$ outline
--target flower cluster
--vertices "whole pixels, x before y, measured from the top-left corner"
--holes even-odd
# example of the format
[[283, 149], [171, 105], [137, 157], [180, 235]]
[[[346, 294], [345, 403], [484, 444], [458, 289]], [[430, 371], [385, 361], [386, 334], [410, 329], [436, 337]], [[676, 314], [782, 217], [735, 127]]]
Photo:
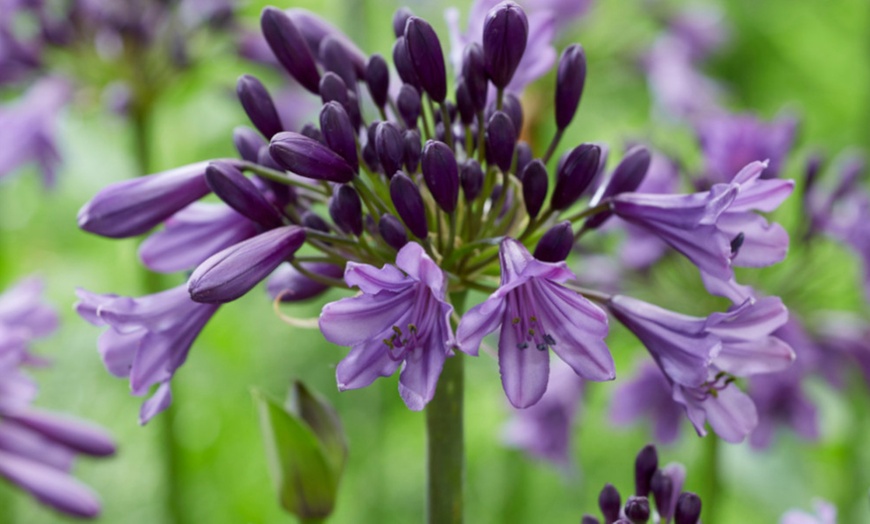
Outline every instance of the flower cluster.
[[115, 446], [112, 440], [101, 428], [72, 418], [31, 406], [37, 393], [36, 383], [22, 371], [25, 366], [39, 366], [48, 364], [29, 350], [32, 340], [48, 336], [57, 328], [57, 316], [55, 311], [41, 301], [42, 283], [33, 277], [23, 281], [0, 295], [0, 476], [33, 495], [41, 502], [69, 515], [84, 518], [96, 517], [100, 511], [100, 503], [93, 491], [71, 476], [70, 471], [76, 456], [80, 454], [101, 457], [114, 454]]
[[[653, 157], [643, 145], [634, 147], [608, 172], [606, 147], [590, 142], [571, 147], [556, 161], [553, 155], [578, 109], [586, 80], [585, 50], [577, 43], [566, 48], [558, 60], [554, 101], [557, 132], [543, 155], [522, 138], [523, 108], [511, 85], [523, 73], [523, 61], [539, 34], [521, 6], [509, 1], [490, 8], [477, 35], [470, 35], [456, 68], [455, 91], [448, 91], [447, 64], [439, 38], [430, 24], [402, 8], [394, 18], [393, 64], [402, 84], [395, 90], [387, 61], [378, 54], [367, 56], [344, 35], [308, 11], [266, 8], [261, 15], [261, 30], [278, 64], [322, 102], [318, 123], [287, 130], [269, 90], [255, 76], [243, 75], [236, 84], [239, 100], [255, 129], [237, 128], [233, 139], [241, 158], [204, 162], [107, 187], [81, 209], [78, 225], [86, 231], [111, 238], [135, 237], [165, 224], [141, 245], [142, 262], [155, 271], [193, 271], [186, 286], [138, 299], [80, 292], [79, 312], [91, 322], [107, 327], [99, 348], [111, 373], [129, 377], [135, 395], [159, 387], [142, 409], [143, 422], [168, 405], [170, 379], [204, 325], [220, 305], [241, 297], [272, 274], [269, 291], [283, 300], [308, 300], [330, 287], [355, 288], [360, 294], [324, 306], [319, 325], [327, 341], [352, 348], [336, 369], [339, 389], [361, 388], [400, 369], [399, 391], [408, 408], [419, 411], [433, 398], [444, 362], [461, 352], [476, 357], [486, 336], [497, 331], [500, 377], [509, 402], [520, 410], [538, 404], [549, 387], [552, 353], [583, 380], [608, 381], [617, 376], [607, 344], [608, 312], [643, 341], [672, 391], [702, 434], [705, 420], [729, 440], [740, 441], [756, 424], [751, 403], [737, 387], [735, 378], [783, 368], [794, 358], [791, 348], [770, 333], [785, 322], [787, 312], [779, 300], [744, 297], [729, 311], [691, 318], [624, 296], [583, 288], [565, 261], [572, 249], [597, 232], [626, 224], [659, 240], [698, 266], [710, 292], [735, 295], [734, 266], [764, 267], [783, 259], [789, 241], [782, 229], [756, 213], [774, 210], [791, 191], [791, 182], [762, 179], [767, 163], [752, 161], [730, 179], [697, 193], [641, 192]], [[471, 290], [489, 293], [488, 299], [463, 311]], [[222, 203], [197, 202], [212, 192]]]

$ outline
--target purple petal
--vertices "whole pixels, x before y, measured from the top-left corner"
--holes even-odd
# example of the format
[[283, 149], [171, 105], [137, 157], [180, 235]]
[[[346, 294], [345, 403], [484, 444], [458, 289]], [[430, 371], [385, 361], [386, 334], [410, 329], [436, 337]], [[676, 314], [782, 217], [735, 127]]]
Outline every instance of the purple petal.
[[325, 305], [319, 318], [319, 327], [325, 338], [331, 342], [344, 346], [354, 346], [375, 338], [382, 344], [380, 335], [391, 330], [392, 326], [401, 324], [400, 320], [410, 314], [409, 304], [411, 304], [415, 293], [413, 286], [407, 286], [402, 292], [382, 291], [375, 295], [365, 294], [355, 297], [342, 299]]
[[501, 323], [506, 307], [506, 302], [504, 298], [493, 296], [482, 303], [470, 309], [462, 316], [457, 329], [456, 338], [460, 350], [472, 356], [477, 356], [480, 345], [485, 336], [495, 331]]
[[780, 262], [785, 259], [789, 244], [789, 235], [778, 223], [770, 224], [763, 217], [750, 213], [729, 213], [722, 214], [716, 226], [729, 238], [733, 239], [742, 233], [745, 237], [736, 255], [732, 260], [734, 265], [745, 267], [765, 267]]
[[370, 294], [375, 294], [383, 290], [398, 292], [411, 285], [410, 279], [397, 268], [390, 264], [386, 264], [380, 269], [370, 265], [353, 262], [348, 262], [344, 274], [345, 282], [352, 287], [358, 287], [363, 293]]
[[29, 461], [0, 451], [0, 474], [18, 486], [34, 495], [39, 501], [60, 511], [80, 518], [95, 518], [100, 512], [100, 503], [92, 490], [65, 473], [36, 462]]
[[140, 408], [139, 421], [139, 425], [146, 425], [153, 417], [167, 409], [171, 405], [172, 397], [169, 381], [161, 384], [155, 392]]
[[508, 322], [503, 322], [500, 335], [499, 346], [499, 365], [503, 387], [510, 403], [517, 408], [526, 408], [535, 404], [544, 394], [547, 388], [549, 373], [549, 351], [536, 349], [533, 345], [523, 349], [518, 348], [521, 341], [517, 338], [517, 330]]
[[134, 359], [143, 339], [147, 333], [146, 329], [125, 333], [109, 328], [98, 338], [98, 349], [105, 367], [113, 375], [120, 378], [128, 377], [132, 368]]
[[396, 266], [407, 274], [412, 278], [423, 283], [432, 290], [436, 297], [443, 298], [445, 295], [444, 283], [445, 285], [444, 273], [436, 263], [426, 254], [421, 246], [414, 242], [408, 242], [398, 253], [396, 259]]
[[336, 378], [339, 390], [356, 389], [366, 387], [379, 377], [391, 376], [399, 366], [400, 362], [389, 357], [388, 348], [383, 341], [371, 339], [353, 347], [350, 352], [338, 365], [336, 371]]
[[448, 337], [443, 333], [439, 332], [430, 334], [428, 346], [415, 348], [406, 358], [399, 380], [399, 391], [402, 398], [409, 409], [416, 411], [421, 411], [433, 397], [435, 393], [439, 377], [442, 370], [448, 349], [444, 342]]
[[40, 410], [31, 409], [25, 412], [12, 414], [6, 413], [5, 417], [14, 420], [18, 423], [37, 432], [48, 439], [78, 452], [95, 456], [108, 456], [115, 453], [115, 444], [109, 435], [101, 428], [95, 425], [69, 417]]

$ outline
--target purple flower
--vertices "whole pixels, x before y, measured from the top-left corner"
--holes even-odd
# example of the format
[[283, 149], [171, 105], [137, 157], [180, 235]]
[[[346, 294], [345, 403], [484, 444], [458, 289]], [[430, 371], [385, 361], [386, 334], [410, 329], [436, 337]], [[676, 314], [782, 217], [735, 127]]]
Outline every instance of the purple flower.
[[408, 243], [398, 252], [395, 265], [386, 265], [380, 269], [364, 264], [349, 262], [344, 275], [348, 285], [359, 287], [363, 294], [324, 305], [319, 324], [324, 337], [331, 342], [352, 348], [350, 353], [339, 363], [336, 373], [339, 390], [355, 389], [367, 386], [380, 376], [390, 376], [402, 364], [398, 391], [409, 409], [420, 410], [432, 399], [445, 358], [450, 354], [454, 341], [449, 319], [454, 309], [445, 299], [446, 281], [442, 271], [417, 243]]
[[631, 380], [620, 385], [615, 392], [610, 404], [610, 420], [617, 425], [627, 425], [646, 415], [653, 424], [653, 434], [656, 440], [663, 443], [671, 443], [677, 439], [685, 410], [673, 400], [673, 388], [657, 366], [646, 361]]
[[814, 510], [812, 514], [800, 510], [792, 509], [785, 513], [780, 521], [780, 524], [837, 524], [837, 514], [836, 507], [832, 504], [826, 501], [819, 499], [814, 499], [813, 504]]
[[76, 305], [76, 312], [88, 322], [108, 329], [99, 337], [98, 348], [108, 371], [117, 377], [129, 377], [132, 393], [137, 396], [147, 395], [152, 385], [159, 384], [157, 391], [144, 403], [140, 412], [140, 424], [145, 424], [155, 415], [167, 408], [171, 402], [170, 381], [175, 372], [185, 362], [189, 350], [195, 339], [208, 321], [217, 310], [219, 305], [193, 302], [187, 291], [187, 286], [183, 285], [162, 292], [137, 298], [94, 294], [81, 289], [77, 290], [79, 301]]
[[714, 432], [726, 442], [735, 443], [742, 442], [755, 427], [758, 421], [756, 408], [750, 397], [744, 393], [723, 375], [714, 373], [711, 369], [707, 382], [699, 387], [688, 387], [677, 384], [674, 385], [673, 398], [685, 407], [687, 415], [700, 436], [706, 436], [705, 423], [709, 423]]
[[58, 316], [54, 308], [44, 303], [42, 299], [42, 295], [44, 286], [42, 280], [36, 277], [30, 277], [20, 281], [0, 295], [0, 324], [5, 330], [27, 341], [32, 339], [45, 337], [51, 334], [57, 329], [58, 321]]
[[548, 263], [536, 260], [520, 242], [507, 237], [500, 245], [501, 285], [486, 301], [468, 311], [461, 320], [457, 332], [457, 338], [460, 349], [475, 356], [483, 338], [500, 327], [499, 362], [503, 385], [509, 401], [517, 408], [526, 408], [538, 402], [546, 391], [549, 374], [549, 349], [551, 349], [581, 377], [595, 381], [612, 380], [615, 376], [613, 360], [603, 340], [608, 333], [607, 315], [585, 298], [558, 284], [575, 277], [564, 262]]
[[532, 456], [566, 468], [570, 466], [570, 451], [575, 417], [583, 396], [584, 381], [567, 365], [557, 359], [551, 367], [548, 388], [542, 398], [534, 405], [526, 409], [519, 410], [515, 409], [513, 415], [504, 430], [504, 439], [508, 445], [524, 450]]
[[692, 45], [673, 35], [665, 34], [654, 43], [649, 53], [645, 56], [643, 65], [647, 75], [647, 80], [655, 107], [660, 113], [672, 119], [696, 118], [704, 116], [714, 115], [722, 111], [720, 104], [722, 96], [722, 87], [715, 81], [699, 71], [695, 63], [695, 53]]
[[[313, 280], [303, 274], [290, 264], [282, 264], [273, 273], [267, 282], [267, 292], [273, 300], [279, 300], [283, 302], [294, 302], [308, 299], [323, 293], [330, 287]], [[342, 266], [320, 262], [301, 263], [303, 268], [312, 273], [331, 278], [340, 278], [344, 272]]]

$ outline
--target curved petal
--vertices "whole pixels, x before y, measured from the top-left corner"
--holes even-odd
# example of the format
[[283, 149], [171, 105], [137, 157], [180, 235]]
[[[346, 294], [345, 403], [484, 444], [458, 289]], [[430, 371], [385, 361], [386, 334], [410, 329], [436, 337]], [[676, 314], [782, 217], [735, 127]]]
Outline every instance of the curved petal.
[[520, 350], [516, 331], [510, 323], [503, 323], [499, 343], [499, 366], [504, 389], [510, 403], [517, 408], [525, 408], [533, 405], [539, 401], [546, 391], [549, 377], [549, 351], [536, 349], [533, 345]]
[[140, 408], [139, 421], [140, 425], [144, 425], [155, 416], [169, 407], [172, 401], [172, 396], [169, 382], [163, 382], [155, 392]]
[[349, 353], [338, 365], [336, 371], [336, 378], [339, 390], [356, 389], [366, 387], [379, 377], [391, 376], [399, 366], [400, 362], [391, 359], [387, 351], [387, 346], [381, 340], [370, 340], [353, 347]]
[[36, 409], [31, 409], [23, 412], [11, 414], [7, 413], [5, 417], [13, 420], [25, 427], [37, 432], [47, 439], [75, 451], [94, 456], [108, 456], [114, 454], [116, 449], [113, 441], [106, 431], [95, 425], [71, 417]]
[[407, 274], [412, 278], [424, 284], [432, 290], [436, 297], [443, 299], [445, 295], [445, 291], [444, 287], [445, 281], [443, 272], [437, 264], [426, 254], [421, 246], [414, 242], [410, 242], [403, 247], [398, 253], [396, 259], [396, 266]]
[[94, 492], [89, 488], [64, 472], [52, 468], [37, 462], [29, 461], [0, 451], [0, 474], [12, 482], [33, 495], [41, 502], [67, 514], [84, 518], [95, 518], [100, 512], [100, 504]]
[[319, 327], [325, 338], [331, 342], [344, 346], [354, 346], [374, 338], [379, 342], [382, 334], [395, 325], [405, 324], [399, 320], [410, 314], [410, 307], [415, 291], [413, 286], [408, 286], [400, 292], [382, 291], [374, 295], [365, 294], [333, 302], [324, 306], [319, 319]]
[[135, 357], [143, 339], [147, 332], [143, 329], [127, 333], [123, 333], [109, 327], [98, 339], [98, 349], [104, 365], [109, 373], [120, 378], [129, 377]]
[[728, 238], [733, 239], [742, 233], [743, 239], [741, 246], [732, 260], [733, 264], [742, 267], [765, 267], [783, 261], [787, 255], [789, 244], [789, 235], [779, 224], [769, 222], [761, 216], [750, 213], [724, 213], [716, 225]]
[[416, 411], [421, 411], [433, 397], [435, 393], [439, 377], [442, 370], [447, 353], [447, 349], [444, 343], [445, 335], [439, 329], [430, 335], [429, 342], [427, 346], [414, 349], [406, 358], [399, 381], [399, 391], [402, 398], [409, 409]]
[[349, 286], [358, 287], [364, 294], [375, 294], [383, 290], [398, 292], [411, 285], [410, 279], [394, 266], [389, 264], [379, 269], [371, 265], [352, 262], [348, 262], [344, 274], [345, 281]]
[[722, 349], [713, 361], [715, 366], [731, 374], [742, 377], [754, 374], [767, 373], [783, 370], [792, 364], [796, 357], [794, 351], [787, 343], [776, 337], [770, 336], [753, 341], [729, 342], [723, 344]]
[[473, 356], [478, 355], [480, 345], [484, 337], [497, 329], [501, 323], [506, 307], [506, 299], [493, 296], [482, 303], [468, 310], [462, 317], [459, 323], [456, 334], [456, 341], [461, 351]]

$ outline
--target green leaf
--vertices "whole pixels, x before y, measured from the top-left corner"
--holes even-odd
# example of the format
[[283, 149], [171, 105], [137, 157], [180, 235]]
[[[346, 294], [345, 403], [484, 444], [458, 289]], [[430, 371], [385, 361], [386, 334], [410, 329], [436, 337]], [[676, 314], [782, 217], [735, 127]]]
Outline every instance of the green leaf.
[[255, 389], [252, 393], [257, 406], [266, 449], [268, 467], [281, 505], [288, 511], [303, 519], [324, 518], [333, 512], [341, 471], [333, 466], [326, 449], [312, 429], [296, 415], [287, 412], [281, 405]]
[[299, 380], [293, 382], [285, 406], [286, 410], [302, 419], [315, 434], [322, 445], [336, 473], [340, 476], [346, 463], [348, 451], [346, 437], [337, 412], [323, 396], [311, 390]]

